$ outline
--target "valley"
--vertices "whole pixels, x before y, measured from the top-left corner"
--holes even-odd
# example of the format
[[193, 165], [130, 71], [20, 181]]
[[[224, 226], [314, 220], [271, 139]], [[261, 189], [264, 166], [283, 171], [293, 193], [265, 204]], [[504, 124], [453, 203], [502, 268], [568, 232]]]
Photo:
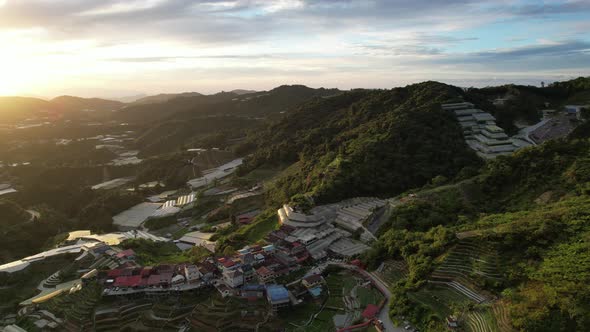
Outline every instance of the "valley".
[[69, 97], [14, 102], [5, 113], [0, 99], [0, 207], [2, 211], [0, 238], [0, 324], [35, 331], [125, 330], [130, 331], [440, 331], [451, 329], [466, 331], [583, 331], [589, 326], [587, 302], [589, 235], [588, 157], [590, 146], [585, 95], [590, 88], [587, 77], [540, 87], [514, 85], [466, 89], [431, 81], [388, 90], [314, 89], [299, 85], [283, 86], [267, 91], [245, 91], [202, 94], [160, 95], [130, 103]]

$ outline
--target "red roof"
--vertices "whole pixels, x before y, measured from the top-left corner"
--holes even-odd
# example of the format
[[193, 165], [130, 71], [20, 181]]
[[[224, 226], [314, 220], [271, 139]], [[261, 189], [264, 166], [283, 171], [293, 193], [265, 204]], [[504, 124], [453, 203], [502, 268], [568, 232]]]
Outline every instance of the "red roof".
[[222, 262], [222, 263], [224, 267], [229, 268], [235, 265], [235, 262], [234, 261], [230, 259], [227, 259]]
[[141, 278], [140, 274], [135, 276], [123, 276], [117, 277], [117, 278], [114, 284], [115, 287], [135, 287], [140, 285], [141, 283]]
[[377, 305], [372, 304], [368, 304], [366, 308], [362, 313], [362, 316], [367, 319], [371, 319], [373, 318], [379, 313], [380, 309]]
[[140, 274], [142, 277], [146, 277], [150, 275], [152, 271], [152, 267], [145, 267], [141, 270]]
[[267, 267], [263, 266], [256, 270], [256, 272], [257, 274], [263, 276], [271, 275], [273, 272], [268, 269]]
[[128, 249], [123, 251], [122, 251], [116, 254], [116, 257], [121, 258], [132, 256], [136, 255], [132, 249]]
[[364, 264], [358, 259], [352, 260], [350, 264], [354, 265], [360, 268], [364, 268]]
[[121, 275], [122, 271], [122, 269], [112, 269], [114, 270], [110, 270], [107, 272], [107, 276], [110, 278], [115, 278]]
[[159, 274], [156, 274], [150, 275], [147, 281], [147, 285], [151, 286], [156, 285], [165, 284], [169, 284], [171, 281], [172, 277], [172, 273], [163, 273]]

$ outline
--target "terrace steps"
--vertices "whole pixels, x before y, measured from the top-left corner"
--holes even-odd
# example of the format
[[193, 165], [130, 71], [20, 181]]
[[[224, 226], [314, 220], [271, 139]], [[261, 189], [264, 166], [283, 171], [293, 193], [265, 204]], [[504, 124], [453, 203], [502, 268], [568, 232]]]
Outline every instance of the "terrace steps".
[[510, 332], [514, 331], [510, 322], [509, 312], [506, 309], [505, 304], [501, 302], [497, 302], [492, 306], [492, 310], [498, 324], [499, 332]]
[[452, 288], [458, 291], [472, 300], [477, 303], [482, 303], [487, 301], [488, 299], [484, 296], [477, 293], [476, 291], [472, 290], [467, 287], [456, 281], [429, 281], [429, 283], [437, 284], [440, 285], [444, 285], [448, 287]]
[[484, 316], [480, 311], [473, 311], [468, 314], [467, 319], [467, 325], [470, 331], [473, 332], [494, 332], [494, 331], [490, 325], [489, 325]]

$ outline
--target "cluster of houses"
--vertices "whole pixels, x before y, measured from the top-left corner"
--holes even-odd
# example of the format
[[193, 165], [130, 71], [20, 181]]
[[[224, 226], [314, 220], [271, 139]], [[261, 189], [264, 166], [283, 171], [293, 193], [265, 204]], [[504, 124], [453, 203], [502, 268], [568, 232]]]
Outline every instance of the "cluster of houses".
[[167, 295], [173, 292], [188, 291], [204, 287], [214, 287], [223, 297], [232, 296], [245, 298], [249, 300], [266, 299], [274, 312], [282, 307], [301, 303], [300, 297], [307, 295], [318, 298], [322, 291], [323, 277], [315, 274], [302, 278], [295, 293], [283, 285], [276, 283], [278, 278], [302, 268], [301, 263], [309, 258], [303, 246], [294, 246], [292, 252], [287, 252], [271, 244], [266, 246], [251, 246], [241, 249], [234, 256], [216, 258], [210, 257], [196, 264], [163, 264], [151, 267], [139, 266], [134, 262], [135, 254], [131, 249], [118, 252], [113, 256], [120, 260], [118, 267], [108, 270], [94, 270], [81, 277], [84, 283], [95, 280], [104, 286], [103, 296], [127, 297], [137, 295], [154, 296]]

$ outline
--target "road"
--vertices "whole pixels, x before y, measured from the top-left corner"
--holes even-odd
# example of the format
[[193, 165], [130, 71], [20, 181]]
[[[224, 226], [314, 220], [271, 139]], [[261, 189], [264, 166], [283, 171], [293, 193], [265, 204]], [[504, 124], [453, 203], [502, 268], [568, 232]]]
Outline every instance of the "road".
[[374, 274], [369, 272], [368, 275], [372, 276], [372, 280], [381, 288], [382, 293], [386, 296], [387, 300], [386, 304], [379, 314], [379, 318], [384, 324], [385, 331], [390, 332], [388, 331], [395, 332], [401, 332], [406, 331], [402, 327], [398, 327], [394, 325], [389, 316], [389, 311], [388, 309], [390, 304], [391, 296], [388, 285], [382, 280]]
[[317, 273], [322, 273], [325, 268], [329, 265], [334, 265], [342, 267], [347, 269], [356, 271], [362, 274], [366, 277], [373, 281], [374, 285], [376, 285], [384, 296], [386, 297], [387, 301], [383, 308], [381, 310], [379, 314], [379, 318], [383, 323], [386, 332], [405, 332], [404, 328], [395, 326], [389, 316], [388, 310], [391, 298], [391, 293], [390, 293], [388, 285], [376, 275], [370, 272], [360, 269], [356, 266], [338, 262], [332, 262], [328, 261], [316, 267], [311, 269], [306, 275]]

